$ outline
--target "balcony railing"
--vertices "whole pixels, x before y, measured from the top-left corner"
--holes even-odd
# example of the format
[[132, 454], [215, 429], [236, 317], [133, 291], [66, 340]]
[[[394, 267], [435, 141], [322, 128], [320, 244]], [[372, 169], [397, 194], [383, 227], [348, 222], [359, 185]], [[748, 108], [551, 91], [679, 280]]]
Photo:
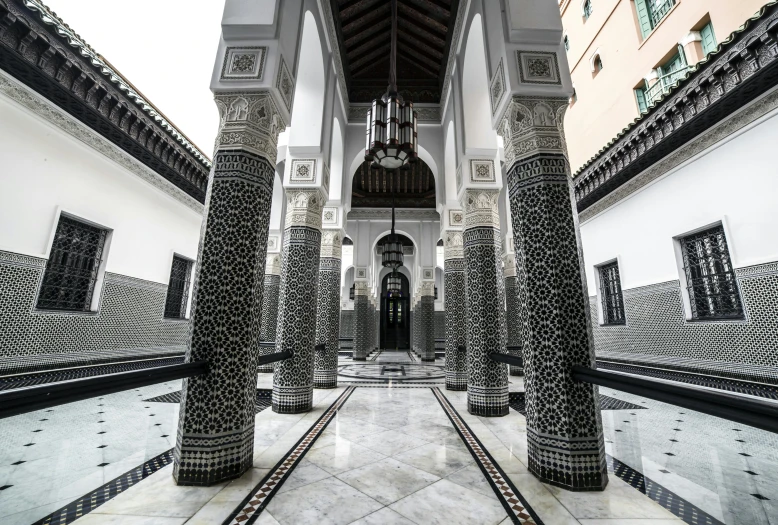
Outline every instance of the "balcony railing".
[[649, 11], [651, 19], [652, 28], [656, 27], [656, 26], [672, 8], [676, 4], [676, 0], [649, 0]]
[[670, 90], [671, 86], [687, 75], [691, 67], [685, 66], [681, 68], [665, 75], [660, 76], [654, 84], [645, 90], [645, 95], [646, 105], [650, 106]]

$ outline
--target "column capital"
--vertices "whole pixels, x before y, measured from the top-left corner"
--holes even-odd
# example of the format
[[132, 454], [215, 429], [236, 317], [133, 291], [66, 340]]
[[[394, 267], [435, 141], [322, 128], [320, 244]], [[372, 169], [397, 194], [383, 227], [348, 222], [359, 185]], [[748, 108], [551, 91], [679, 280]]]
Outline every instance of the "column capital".
[[487, 189], [466, 189], [462, 195], [461, 201], [465, 214], [465, 229], [480, 227], [491, 227], [499, 229], [500, 222], [499, 217], [499, 198], [500, 190], [496, 188], [491, 188]]
[[369, 297], [369, 289], [367, 281], [355, 281], [354, 285], [355, 289], [355, 294], [354, 292], [355, 297], [360, 296]]
[[567, 155], [563, 129], [564, 115], [568, 105], [568, 99], [561, 97], [535, 97], [514, 95], [507, 105], [498, 125], [497, 132], [503, 138], [506, 169], [510, 169], [514, 162], [542, 153], [549, 153]]
[[420, 285], [419, 292], [420, 297], [430, 296], [434, 296], [434, 289], [435, 285], [434, 280], [430, 282], [424, 282]]
[[443, 240], [444, 238], [444, 260], [457, 259], [464, 259], [463, 242], [463, 232], [459, 230], [448, 230], [444, 232]]
[[282, 261], [280, 253], [269, 253], [266, 257], [265, 275], [281, 275], [281, 269]]
[[267, 159], [274, 167], [276, 160], [278, 135], [286, 128], [287, 124], [277, 106], [269, 89], [249, 92], [224, 92], [215, 94], [215, 100], [220, 116], [220, 127], [216, 142], [216, 151], [225, 150], [243, 149], [259, 155]]
[[322, 230], [320, 258], [335, 258], [340, 259], [342, 255], [342, 244], [344, 233], [342, 229], [336, 229], [324, 228]]
[[512, 277], [516, 277], [516, 268], [515, 255], [511, 253], [503, 256], [504, 267], [503, 269], [504, 277], [507, 278]]
[[296, 189], [286, 188], [287, 208], [285, 222], [285, 228], [305, 226], [321, 230], [322, 224], [322, 211], [325, 200], [325, 195], [322, 189], [318, 188], [310, 188]]

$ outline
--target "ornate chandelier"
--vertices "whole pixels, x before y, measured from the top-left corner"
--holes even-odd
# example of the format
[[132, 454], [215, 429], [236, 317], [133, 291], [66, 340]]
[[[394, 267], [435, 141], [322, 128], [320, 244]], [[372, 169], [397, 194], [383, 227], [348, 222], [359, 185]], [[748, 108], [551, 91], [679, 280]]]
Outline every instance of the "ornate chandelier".
[[399, 276], [395, 271], [387, 278], [387, 290], [390, 296], [397, 296], [401, 294], [401, 280]]
[[372, 105], [367, 114], [365, 160], [374, 162], [387, 170], [393, 170], [417, 159], [417, 116], [411, 101], [405, 102], [402, 97], [398, 94], [396, 82], [397, 10], [396, 0], [392, 0], [392, 18], [389, 85], [386, 93], [379, 99], [373, 100]]
[[398, 239], [395, 233], [395, 201], [394, 197], [395, 181], [393, 176], [392, 183], [392, 221], [391, 232], [387, 239], [383, 244], [382, 261], [382, 266], [392, 268], [394, 274], [397, 268], [403, 266], [404, 262], [403, 245]]

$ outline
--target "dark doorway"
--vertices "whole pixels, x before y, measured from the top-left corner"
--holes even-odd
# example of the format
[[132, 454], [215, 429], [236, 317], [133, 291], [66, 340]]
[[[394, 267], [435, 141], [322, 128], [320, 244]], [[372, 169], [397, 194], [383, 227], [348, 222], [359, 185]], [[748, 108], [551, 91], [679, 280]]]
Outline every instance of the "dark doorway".
[[405, 350], [410, 348], [410, 325], [409, 314], [410, 310], [409, 299], [409, 283], [406, 276], [398, 272], [401, 280], [401, 293], [399, 297], [388, 297], [387, 284], [388, 274], [382, 279], [381, 296], [381, 316], [380, 333], [381, 349], [396, 349]]

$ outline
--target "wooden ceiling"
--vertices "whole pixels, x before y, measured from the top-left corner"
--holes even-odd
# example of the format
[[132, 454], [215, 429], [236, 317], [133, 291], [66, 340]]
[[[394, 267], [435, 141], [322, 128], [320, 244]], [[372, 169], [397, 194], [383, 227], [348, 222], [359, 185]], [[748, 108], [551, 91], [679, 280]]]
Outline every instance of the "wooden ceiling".
[[[397, 0], [397, 73], [398, 89], [403, 97], [416, 103], [439, 103], [448, 57], [448, 52], [459, 0]], [[385, 93], [388, 84], [391, 37], [391, 2], [387, 0], [330, 0], [337, 29], [348, 89], [350, 102], [369, 102]]]
[[392, 190], [396, 190], [394, 195], [396, 208], [435, 208], [436, 201], [434, 176], [428, 165], [419, 159], [406, 169], [387, 171], [382, 168], [372, 168], [369, 161], [364, 162], [357, 170], [354, 176], [352, 187], [352, 207], [391, 208], [392, 204]]

